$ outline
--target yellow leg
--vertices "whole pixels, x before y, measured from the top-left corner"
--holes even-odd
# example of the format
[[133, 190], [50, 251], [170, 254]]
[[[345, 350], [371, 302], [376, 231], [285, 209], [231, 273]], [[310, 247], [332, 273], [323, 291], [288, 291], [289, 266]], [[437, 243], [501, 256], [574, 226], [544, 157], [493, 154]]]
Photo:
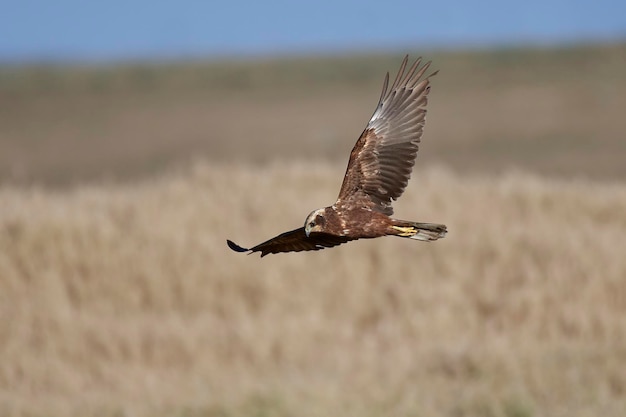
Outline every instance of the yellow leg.
[[400, 232], [401, 233], [397, 235], [403, 237], [407, 237], [414, 236], [417, 232], [417, 231], [414, 227], [410, 227], [390, 226], [394, 229]]

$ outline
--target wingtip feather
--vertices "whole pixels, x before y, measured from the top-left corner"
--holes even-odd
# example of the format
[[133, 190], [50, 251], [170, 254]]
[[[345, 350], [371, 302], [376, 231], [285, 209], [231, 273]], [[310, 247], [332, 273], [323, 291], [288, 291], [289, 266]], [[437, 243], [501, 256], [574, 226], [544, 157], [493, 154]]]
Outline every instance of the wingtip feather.
[[244, 248], [238, 245], [232, 241], [227, 239], [227, 244], [231, 250], [238, 252], [246, 252], [250, 250], [251, 249]]

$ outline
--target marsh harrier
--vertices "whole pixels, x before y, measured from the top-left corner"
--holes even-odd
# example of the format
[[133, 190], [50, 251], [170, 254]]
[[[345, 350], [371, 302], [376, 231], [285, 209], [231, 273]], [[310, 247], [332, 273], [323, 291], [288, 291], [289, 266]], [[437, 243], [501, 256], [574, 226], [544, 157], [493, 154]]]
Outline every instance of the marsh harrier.
[[430, 78], [438, 72], [423, 77], [431, 63], [429, 62], [420, 67], [421, 57], [407, 70], [408, 55], [403, 61], [395, 80], [389, 89], [389, 72], [385, 77], [382, 92], [375, 111], [351, 152], [347, 168], [337, 201], [333, 205], [313, 211], [307, 216], [304, 226], [281, 234], [248, 250], [227, 239], [228, 247], [239, 252], [261, 252], [261, 257], [273, 253], [318, 250], [339, 245], [352, 240], [385, 236], [395, 236], [424, 241], [433, 241], [445, 236], [447, 230], [446, 225], [398, 220], [390, 217], [393, 213], [392, 202], [400, 197], [408, 183], [417, 153], [425, 122], [427, 99], [430, 89]]

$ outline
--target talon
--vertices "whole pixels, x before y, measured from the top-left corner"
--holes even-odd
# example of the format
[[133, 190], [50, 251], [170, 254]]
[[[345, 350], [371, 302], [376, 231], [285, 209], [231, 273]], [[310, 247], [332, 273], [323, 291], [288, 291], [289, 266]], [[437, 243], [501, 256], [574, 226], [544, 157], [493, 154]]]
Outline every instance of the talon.
[[403, 237], [407, 237], [414, 236], [417, 232], [417, 230], [413, 227], [408, 227], [392, 226], [392, 228], [400, 232], [401, 233], [397, 235]]

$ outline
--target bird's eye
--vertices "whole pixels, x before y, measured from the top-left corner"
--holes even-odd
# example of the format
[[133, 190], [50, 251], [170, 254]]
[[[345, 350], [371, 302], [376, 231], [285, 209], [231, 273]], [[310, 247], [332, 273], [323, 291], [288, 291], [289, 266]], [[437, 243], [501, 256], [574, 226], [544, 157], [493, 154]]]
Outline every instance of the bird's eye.
[[315, 223], [314, 222], [310, 222], [309, 225], [309, 227], [314, 227], [315, 225]]

